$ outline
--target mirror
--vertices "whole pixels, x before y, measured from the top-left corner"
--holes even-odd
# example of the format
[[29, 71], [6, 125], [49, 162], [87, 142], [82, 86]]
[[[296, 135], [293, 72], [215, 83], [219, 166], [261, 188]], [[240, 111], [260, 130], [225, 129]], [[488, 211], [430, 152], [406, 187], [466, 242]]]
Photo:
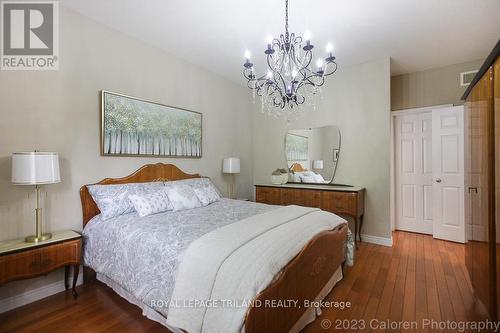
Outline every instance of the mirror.
[[340, 153], [341, 139], [340, 130], [335, 126], [326, 126], [317, 128], [297, 129], [289, 130], [285, 137], [285, 151], [287, 166], [290, 171], [289, 181], [296, 183], [316, 183], [325, 184], [332, 183], [335, 176], [337, 166]]

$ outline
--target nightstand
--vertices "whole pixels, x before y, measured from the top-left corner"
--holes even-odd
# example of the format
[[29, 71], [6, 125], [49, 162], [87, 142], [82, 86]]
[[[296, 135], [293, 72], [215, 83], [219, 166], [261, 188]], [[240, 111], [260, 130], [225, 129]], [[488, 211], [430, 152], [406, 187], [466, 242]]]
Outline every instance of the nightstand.
[[69, 230], [53, 233], [52, 239], [36, 243], [28, 243], [24, 242], [24, 238], [10, 241], [0, 242], [0, 286], [10, 281], [31, 278], [46, 274], [59, 268], [65, 267], [65, 289], [69, 290], [69, 273], [71, 266], [73, 270], [72, 293], [75, 298], [78, 296], [75, 289], [81, 260], [82, 237], [79, 233]]

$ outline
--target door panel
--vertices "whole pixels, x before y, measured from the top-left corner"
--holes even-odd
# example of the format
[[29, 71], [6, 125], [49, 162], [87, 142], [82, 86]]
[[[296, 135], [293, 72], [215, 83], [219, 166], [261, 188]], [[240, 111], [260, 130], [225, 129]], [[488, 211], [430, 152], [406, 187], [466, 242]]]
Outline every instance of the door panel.
[[397, 116], [395, 119], [396, 184], [396, 229], [423, 233], [432, 234], [432, 191], [429, 190], [432, 183], [432, 117], [430, 111], [425, 113]]
[[424, 185], [423, 189], [424, 193], [424, 212], [423, 216], [425, 221], [426, 220], [430, 222], [428, 223], [432, 223], [432, 212], [433, 208], [432, 195], [432, 185]]
[[462, 188], [456, 187], [442, 187], [442, 213], [443, 219], [442, 224], [448, 226], [460, 228], [461, 226], [460, 219], [461, 221], [460, 210], [456, 208], [462, 206], [461, 197]]
[[464, 207], [464, 137], [463, 118], [464, 112], [463, 106], [452, 107], [433, 110], [433, 175], [434, 179], [432, 187], [433, 189], [433, 223], [434, 237], [459, 242], [465, 242]]

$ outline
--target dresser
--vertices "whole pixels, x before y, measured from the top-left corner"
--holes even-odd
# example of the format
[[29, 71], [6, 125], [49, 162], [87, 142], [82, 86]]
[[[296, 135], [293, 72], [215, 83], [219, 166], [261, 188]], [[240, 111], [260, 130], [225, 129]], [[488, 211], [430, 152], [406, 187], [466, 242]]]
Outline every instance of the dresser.
[[355, 239], [361, 240], [361, 230], [363, 222], [365, 189], [360, 187], [307, 184], [285, 184], [279, 185], [263, 184], [256, 185], [256, 202], [277, 205], [297, 205], [301, 206], [314, 207], [340, 215], [348, 216], [353, 218], [355, 226]]
[[81, 259], [82, 236], [79, 233], [69, 230], [53, 233], [52, 239], [36, 243], [27, 243], [22, 239], [0, 242], [0, 286], [10, 281], [31, 278], [38, 276], [43, 275], [65, 266], [65, 289], [69, 290], [69, 278], [70, 268], [73, 267], [73, 274], [72, 289], [73, 295], [76, 299], [77, 295], [75, 288], [78, 276]]

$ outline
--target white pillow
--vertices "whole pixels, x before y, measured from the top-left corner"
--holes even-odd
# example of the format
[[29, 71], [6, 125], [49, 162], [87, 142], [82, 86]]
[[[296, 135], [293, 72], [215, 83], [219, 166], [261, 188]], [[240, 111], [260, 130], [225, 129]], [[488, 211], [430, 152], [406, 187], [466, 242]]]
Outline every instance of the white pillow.
[[129, 195], [128, 198], [132, 203], [139, 216], [143, 217], [173, 209], [173, 207], [168, 198], [166, 188], [165, 188], [153, 193], [145, 194]]
[[302, 175], [300, 176], [301, 182], [306, 183], [315, 183], [317, 182], [315, 177], [312, 175]]
[[305, 175], [301, 175], [300, 177], [303, 183], [325, 183], [325, 181], [323, 177], [319, 174], [316, 174], [312, 173], [314, 174]]
[[98, 207], [101, 213], [101, 217], [103, 220], [124, 214], [130, 213], [134, 211], [133, 205], [129, 199], [129, 195], [142, 195], [152, 193], [164, 188], [164, 184], [161, 182], [150, 182], [146, 183], [129, 183], [123, 184], [99, 185], [92, 185], [86, 186]]
[[202, 206], [206, 206], [210, 204], [219, 200], [220, 196], [218, 192], [215, 187], [209, 179], [205, 179], [208, 180], [204, 182], [192, 187], [195, 193], [202, 205]]
[[201, 207], [202, 205], [196, 194], [191, 186], [182, 184], [178, 184], [174, 185], [167, 185], [166, 188], [168, 198], [173, 207], [173, 212], [177, 211]]
[[316, 178], [316, 182], [319, 183], [324, 183], [326, 182], [324, 178], [323, 178], [321, 174], [315, 174], [314, 177]]

